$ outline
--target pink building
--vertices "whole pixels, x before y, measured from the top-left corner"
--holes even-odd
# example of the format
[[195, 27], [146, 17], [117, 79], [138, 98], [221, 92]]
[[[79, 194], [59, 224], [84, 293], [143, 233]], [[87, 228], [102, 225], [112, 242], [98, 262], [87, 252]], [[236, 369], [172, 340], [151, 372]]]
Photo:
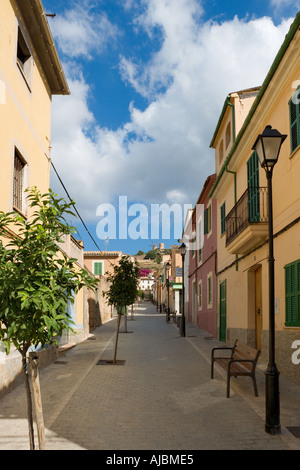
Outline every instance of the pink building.
[[217, 205], [216, 200], [208, 198], [210, 191], [216, 179], [216, 175], [214, 174], [207, 178], [192, 214], [190, 221], [192, 225], [192, 230], [196, 233], [197, 249], [189, 250], [189, 303], [188, 320], [213, 336], [217, 336], [217, 292], [216, 269], [217, 243]]

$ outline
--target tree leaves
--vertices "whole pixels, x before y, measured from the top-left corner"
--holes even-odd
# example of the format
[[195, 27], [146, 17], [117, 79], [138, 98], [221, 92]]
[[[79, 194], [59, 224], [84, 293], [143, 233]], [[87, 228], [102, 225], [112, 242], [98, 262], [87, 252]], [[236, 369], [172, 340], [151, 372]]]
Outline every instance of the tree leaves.
[[129, 257], [125, 256], [120, 260], [119, 265], [114, 265], [114, 272], [108, 275], [108, 279], [111, 283], [109, 290], [103, 294], [107, 297], [107, 298], [110, 305], [113, 305], [119, 309], [133, 304], [137, 296], [137, 288], [138, 284], [139, 270], [137, 266], [130, 261]]
[[[73, 323], [68, 312], [68, 305], [73, 302], [74, 295], [85, 285], [92, 289], [96, 288], [98, 281], [93, 278], [83, 269], [79, 267], [74, 259], [70, 259], [60, 250], [59, 245], [63, 235], [70, 235], [76, 229], [65, 222], [64, 215], [72, 213], [73, 203], [68, 204], [62, 199], [57, 197], [51, 190], [47, 193], [42, 195], [36, 188], [30, 188], [28, 192], [28, 198], [34, 216], [28, 221], [16, 213], [6, 213], [0, 212], [0, 236], [10, 239], [5, 246], [0, 242], [0, 340], [4, 341], [8, 354], [12, 342], [19, 351], [28, 350], [29, 346], [45, 345], [54, 341], [55, 337], [62, 334], [63, 330], [72, 330]], [[12, 236], [11, 227], [17, 227], [17, 235]]]

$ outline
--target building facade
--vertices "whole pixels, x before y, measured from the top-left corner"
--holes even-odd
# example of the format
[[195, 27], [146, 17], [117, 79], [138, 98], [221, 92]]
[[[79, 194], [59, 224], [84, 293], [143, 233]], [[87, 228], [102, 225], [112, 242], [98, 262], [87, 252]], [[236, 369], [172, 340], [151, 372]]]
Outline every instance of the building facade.
[[265, 171], [260, 167], [256, 153], [251, 149], [258, 135], [269, 125], [288, 136], [282, 147], [278, 162], [274, 167], [273, 180], [274, 253], [275, 259], [275, 310], [276, 356], [279, 369], [296, 380], [300, 380], [300, 368], [292, 360], [293, 349], [300, 336], [300, 294], [299, 290], [300, 268], [300, 187], [298, 183], [300, 172], [300, 118], [299, 91], [300, 63], [299, 58], [300, 36], [300, 16], [298, 13], [280, 49], [262, 86], [259, 90], [242, 125], [227, 153], [221, 157], [219, 150], [222, 138], [229, 122], [233, 125], [231, 110], [226, 108], [219, 121], [212, 144], [216, 152], [216, 169], [217, 179], [209, 195], [217, 200], [218, 233], [217, 250], [217, 271], [219, 291], [219, 338], [231, 343], [237, 338], [261, 350], [263, 358], [267, 359], [268, 353], [269, 321], [268, 260], [268, 231], [267, 186]]
[[192, 231], [196, 237], [196, 246], [188, 251], [189, 261], [189, 306], [188, 317], [191, 322], [214, 336], [216, 335], [217, 288], [216, 275], [217, 245], [217, 227], [216, 200], [209, 198], [209, 194], [216, 178], [215, 174], [209, 176], [204, 185], [190, 219], [190, 224], [192, 224]]
[[84, 263], [88, 270], [97, 277], [104, 276], [106, 275], [106, 273], [112, 274], [114, 270], [114, 266], [119, 264], [120, 259], [125, 255], [120, 251], [109, 252], [105, 251], [84, 251]]
[[[6, 212], [15, 211], [27, 218], [31, 216], [25, 195], [25, 188], [36, 186], [43, 193], [48, 192], [50, 176], [51, 118], [51, 103], [53, 95], [69, 95], [69, 90], [53, 39], [41, 0], [2, 0], [0, 7], [0, 42], [1, 46], [0, 63], [0, 161], [1, 165], [0, 184], [0, 210]], [[21, 358], [19, 353], [13, 349], [8, 357], [0, 344], [0, 389], [7, 389], [21, 370]], [[41, 356], [40, 366], [44, 358]], [[47, 354], [47, 350], [44, 355], [45, 361]]]

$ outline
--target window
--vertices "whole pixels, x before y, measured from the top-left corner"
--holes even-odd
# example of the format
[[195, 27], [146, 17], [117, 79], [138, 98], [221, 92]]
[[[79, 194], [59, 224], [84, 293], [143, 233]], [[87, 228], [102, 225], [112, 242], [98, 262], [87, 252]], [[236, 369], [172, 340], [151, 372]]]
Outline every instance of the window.
[[221, 206], [220, 210], [221, 216], [221, 235], [223, 235], [225, 233], [226, 229], [226, 218], [225, 205], [225, 201]]
[[208, 308], [212, 308], [213, 296], [213, 284], [212, 273], [209, 273], [207, 277], [207, 306]]
[[291, 150], [291, 154], [300, 144], [300, 99], [299, 101], [300, 86], [295, 92], [292, 97], [289, 103], [290, 125], [290, 132]]
[[17, 63], [20, 70], [25, 80], [28, 87], [30, 88], [31, 84], [32, 62], [32, 55], [28, 46], [28, 44], [25, 38], [25, 34], [21, 30], [20, 26], [18, 27], [17, 50]]
[[202, 220], [200, 220], [198, 226], [198, 263], [201, 263], [202, 259], [202, 247], [203, 243], [202, 228]]
[[248, 193], [248, 198], [249, 222], [260, 222], [260, 201], [259, 178], [259, 162], [258, 157], [256, 152], [254, 151], [251, 156], [247, 162], [247, 171]]
[[200, 280], [198, 286], [198, 306], [199, 310], [202, 310], [202, 280]]
[[226, 129], [225, 139], [226, 149], [227, 149], [230, 143], [231, 139], [231, 123], [229, 122]]
[[298, 260], [285, 266], [285, 293], [286, 315], [286, 326], [300, 326], [300, 260]]
[[25, 214], [24, 199], [24, 180], [25, 180], [24, 176], [26, 163], [20, 154], [17, 149], [15, 149], [14, 160], [13, 186], [13, 209], [17, 210]]
[[211, 209], [211, 205], [209, 205], [204, 211], [204, 234], [208, 234], [211, 232], [212, 228], [212, 218]]
[[93, 265], [93, 273], [96, 275], [102, 275], [103, 273], [103, 262], [94, 262]]

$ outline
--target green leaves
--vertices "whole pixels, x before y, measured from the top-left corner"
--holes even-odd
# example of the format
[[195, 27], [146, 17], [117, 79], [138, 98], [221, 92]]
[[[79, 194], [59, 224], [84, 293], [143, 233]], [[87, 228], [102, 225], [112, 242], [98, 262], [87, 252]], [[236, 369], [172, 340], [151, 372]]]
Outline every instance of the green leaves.
[[[74, 259], [70, 259], [58, 249], [63, 235], [69, 235], [74, 232], [75, 228], [67, 224], [64, 218], [65, 214], [72, 214], [73, 203], [68, 204], [62, 199], [57, 197], [51, 190], [47, 193], [42, 195], [36, 188], [30, 188], [28, 192], [28, 198], [33, 215], [29, 221], [15, 213], [6, 213], [0, 212], [0, 236], [9, 239], [5, 247], [0, 240], [0, 339], [5, 343], [8, 354], [11, 342], [20, 350], [26, 350], [32, 345], [45, 345], [54, 341], [55, 336], [62, 334], [63, 330], [71, 330], [73, 323], [68, 312], [69, 304], [73, 302], [74, 296], [85, 284], [92, 289], [96, 288], [98, 282], [88, 274], [86, 270], [79, 268]], [[12, 236], [12, 227], [16, 227], [18, 235]]]
[[128, 257], [124, 257], [120, 260], [119, 265], [114, 266], [114, 272], [108, 275], [108, 278], [111, 283], [109, 290], [103, 294], [107, 297], [109, 304], [113, 305], [119, 309], [133, 304], [137, 296], [137, 288], [138, 284], [139, 272], [138, 267], [132, 263]]

